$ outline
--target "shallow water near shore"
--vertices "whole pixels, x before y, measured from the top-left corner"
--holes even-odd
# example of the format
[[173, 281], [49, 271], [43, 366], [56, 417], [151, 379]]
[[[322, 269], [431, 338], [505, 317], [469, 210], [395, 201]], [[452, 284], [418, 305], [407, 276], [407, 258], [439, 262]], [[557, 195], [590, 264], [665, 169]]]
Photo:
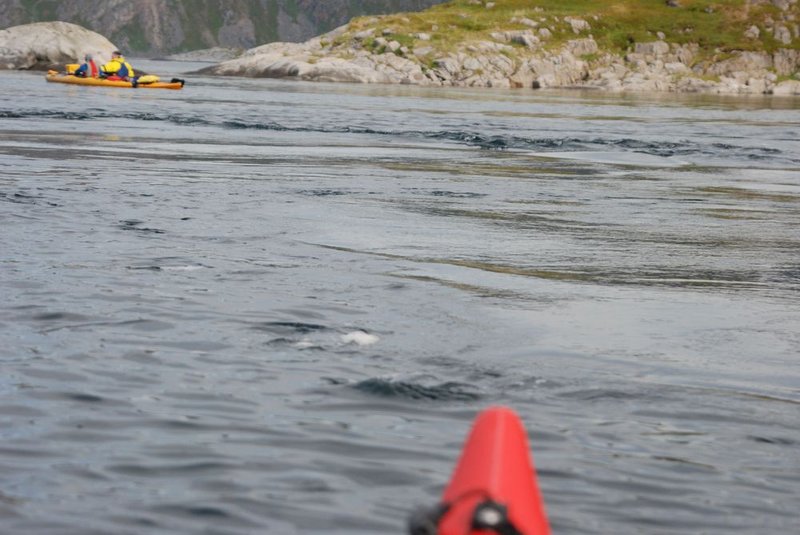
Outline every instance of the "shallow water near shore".
[[509, 91], [317, 84], [190, 75], [196, 65], [173, 62], [137, 62], [146, 71], [188, 80], [183, 91], [126, 90], [46, 84], [42, 73], [0, 72], [0, 533], [215, 533], [402, 533], [410, 511], [436, 502], [476, 413], [489, 405], [511, 405], [525, 422], [555, 534], [792, 533], [798, 521], [800, 444], [800, 100], [773, 98]]

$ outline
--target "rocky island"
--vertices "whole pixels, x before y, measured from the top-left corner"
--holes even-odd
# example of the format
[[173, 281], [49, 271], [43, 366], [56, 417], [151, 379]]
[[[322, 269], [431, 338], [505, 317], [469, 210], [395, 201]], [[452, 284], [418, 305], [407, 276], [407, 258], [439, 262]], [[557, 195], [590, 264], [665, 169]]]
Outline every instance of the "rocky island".
[[727, 2], [676, 0], [642, 2], [629, 0], [611, 3], [591, 0], [579, 1], [457, 0], [421, 12], [357, 18], [335, 30], [302, 43], [271, 43], [245, 51], [241, 56], [205, 69], [205, 73], [259, 77], [281, 77], [320, 81], [409, 84], [435, 86], [522, 88], [596, 88], [617, 91], [662, 91], [799, 95], [798, 68], [800, 64], [800, 11], [797, 0], [746, 0]]

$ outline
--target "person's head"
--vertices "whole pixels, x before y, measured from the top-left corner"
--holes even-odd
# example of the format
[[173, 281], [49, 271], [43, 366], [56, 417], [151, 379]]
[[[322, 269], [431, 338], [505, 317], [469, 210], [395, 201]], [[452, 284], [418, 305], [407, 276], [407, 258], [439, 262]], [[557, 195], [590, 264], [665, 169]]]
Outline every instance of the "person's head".
[[112, 59], [114, 58], [118, 58], [122, 56], [121, 52], [117, 50], [116, 50], [112, 52]]
[[90, 62], [93, 58], [92, 54], [87, 53], [84, 57], [84, 60], [88, 62], [89, 60]]

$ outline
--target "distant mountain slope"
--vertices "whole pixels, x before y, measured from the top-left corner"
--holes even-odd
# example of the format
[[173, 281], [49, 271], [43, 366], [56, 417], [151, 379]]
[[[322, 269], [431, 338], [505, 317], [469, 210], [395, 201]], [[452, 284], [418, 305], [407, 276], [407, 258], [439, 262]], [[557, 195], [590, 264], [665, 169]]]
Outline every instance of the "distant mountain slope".
[[35, 22], [60, 20], [77, 24], [102, 34], [130, 54], [162, 54], [216, 47], [247, 48], [274, 41], [299, 42], [325, 32], [347, 22], [355, 16], [422, 10], [445, 0], [173, 0], [3, 0], [0, 4], [0, 28]]

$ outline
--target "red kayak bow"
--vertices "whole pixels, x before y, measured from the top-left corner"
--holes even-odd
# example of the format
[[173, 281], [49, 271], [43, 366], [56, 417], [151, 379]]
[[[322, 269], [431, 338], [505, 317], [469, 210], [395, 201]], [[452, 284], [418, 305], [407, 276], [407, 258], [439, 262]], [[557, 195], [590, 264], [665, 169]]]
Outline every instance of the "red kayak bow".
[[529, 450], [526, 433], [521, 421], [513, 410], [503, 407], [492, 407], [480, 413], [476, 419], [451, 479], [443, 494], [441, 503], [434, 509], [419, 513], [412, 518], [409, 526], [411, 535], [549, 535], [550, 531]]

